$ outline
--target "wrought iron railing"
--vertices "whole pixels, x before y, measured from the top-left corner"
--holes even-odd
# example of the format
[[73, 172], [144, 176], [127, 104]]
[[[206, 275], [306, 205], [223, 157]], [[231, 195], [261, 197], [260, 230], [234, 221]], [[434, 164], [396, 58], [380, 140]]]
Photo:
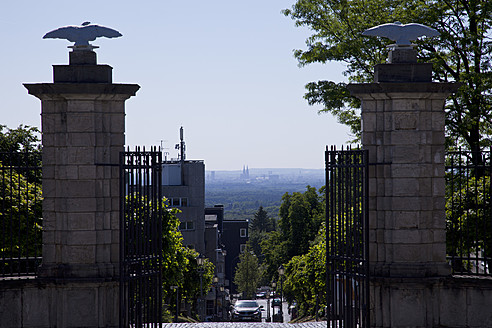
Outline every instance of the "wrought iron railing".
[[161, 152], [156, 150], [148, 151], [138, 149], [134, 151], [128, 151], [120, 153], [120, 327], [160, 327], [162, 318], [162, 226], [164, 203], [161, 189], [162, 183], [162, 157]]
[[459, 149], [448, 153], [446, 157], [446, 229], [447, 259], [451, 265], [454, 274], [481, 276], [492, 276], [492, 225], [491, 180], [492, 172], [491, 151], [472, 152]]
[[41, 152], [0, 152], [0, 277], [20, 277], [36, 275], [36, 270], [41, 261], [42, 243], [42, 204], [41, 181]]
[[369, 327], [369, 281], [368, 230], [368, 154], [366, 150], [337, 150], [333, 147], [325, 152], [326, 164], [326, 182], [327, 270], [327, 289], [328, 319], [333, 327]]

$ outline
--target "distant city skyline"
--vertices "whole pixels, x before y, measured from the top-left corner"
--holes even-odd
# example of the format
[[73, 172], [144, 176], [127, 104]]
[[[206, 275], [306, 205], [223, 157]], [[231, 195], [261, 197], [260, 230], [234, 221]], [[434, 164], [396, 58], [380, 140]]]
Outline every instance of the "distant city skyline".
[[40, 127], [40, 101], [28, 94], [22, 83], [52, 82], [52, 64], [68, 64], [69, 41], [53, 39], [43, 40], [42, 36], [47, 32], [62, 26], [79, 24], [88, 21], [116, 29], [124, 35], [120, 39], [96, 39], [98, 63], [113, 66], [113, 83], [138, 83], [141, 87], [136, 96], [127, 101], [126, 142], [128, 146], [162, 145], [172, 158], [177, 156], [173, 146], [179, 142], [179, 127], [184, 126], [187, 149], [187, 158], [204, 160], [207, 170], [234, 170], [246, 163], [251, 167], [319, 168], [323, 166], [325, 145], [342, 145], [351, 139], [348, 128], [338, 123], [330, 114], [318, 115], [319, 106], [308, 106], [303, 97], [306, 83], [324, 79], [342, 81], [344, 67], [341, 63], [317, 64], [299, 68], [291, 51], [305, 47], [305, 39], [310, 35], [307, 29], [297, 28], [292, 20], [282, 14], [281, 10], [293, 6], [295, 0], [282, 0], [234, 2], [224, 0], [175, 2], [161, 1], [103, 1], [87, 0], [74, 11], [73, 4], [58, 0], [43, 2], [30, 0], [3, 2], [0, 36], [7, 48], [2, 54], [0, 87], [2, 91], [1, 123], [13, 129], [21, 124]]

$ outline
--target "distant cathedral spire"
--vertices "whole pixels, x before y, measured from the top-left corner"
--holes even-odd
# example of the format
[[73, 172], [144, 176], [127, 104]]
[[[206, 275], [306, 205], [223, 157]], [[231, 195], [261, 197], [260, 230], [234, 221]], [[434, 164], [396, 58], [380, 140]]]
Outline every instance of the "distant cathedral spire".
[[242, 169], [241, 179], [249, 179], [249, 166], [243, 165], [243, 171]]

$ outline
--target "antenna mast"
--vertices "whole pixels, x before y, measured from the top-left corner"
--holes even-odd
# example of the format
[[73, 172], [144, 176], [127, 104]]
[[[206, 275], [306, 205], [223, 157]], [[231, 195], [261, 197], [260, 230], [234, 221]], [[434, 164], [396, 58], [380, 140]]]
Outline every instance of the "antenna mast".
[[182, 126], [181, 125], [180, 132], [180, 154], [181, 162], [183, 163], [186, 158], [185, 151], [184, 131], [184, 130]]
[[181, 184], [183, 185], [185, 184], [184, 181], [185, 176], [184, 171], [184, 162], [186, 157], [185, 152], [185, 151], [184, 130], [182, 126], [180, 128], [180, 142], [179, 146], [180, 150], [181, 178]]

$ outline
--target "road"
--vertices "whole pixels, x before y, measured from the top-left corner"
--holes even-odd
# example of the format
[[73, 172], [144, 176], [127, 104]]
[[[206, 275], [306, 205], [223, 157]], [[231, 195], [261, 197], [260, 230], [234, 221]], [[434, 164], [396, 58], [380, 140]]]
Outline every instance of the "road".
[[[259, 299], [258, 302], [264, 309], [262, 317], [262, 322], [212, 322], [190, 323], [163, 323], [162, 328], [327, 328], [326, 321], [312, 322], [289, 324], [290, 316], [288, 312], [288, 305], [285, 301], [282, 305], [282, 310], [284, 319], [284, 323], [274, 322], [265, 322], [268, 313], [267, 308], [267, 300], [263, 299]], [[270, 318], [273, 314], [270, 301]], [[278, 307], [275, 307], [275, 313], [278, 313]]]
[[297, 324], [279, 323], [264, 323], [266, 322], [258, 323], [248, 323], [242, 322], [238, 323], [226, 322], [208, 322], [204, 323], [166, 323], [162, 324], [162, 328], [327, 328], [327, 322], [313, 322]]
[[[165, 328], [327, 328], [327, 322], [313, 322], [294, 324], [289, 324], [290, 316], [288, 313], [288, 305], [285, 301], [282, 308], [284, 323], [265, 322], [267, 315], [267, 300], [259, 298], [258, 303], [263, 306], [265, 310], [262, 316], [262, 323], [230, 322], [215, 322], [193, 323], [164, 323], [162, 327]], [[273, 316], [272, 308], [270, 306], [270, 316]], [[275, 314], [278, 310], [278, 307], [275, 308]]]
[[[284, 319], [283, 321], [284, 323], [288, 323], [291, 319], [290, 320], [290, 316], [288, 313], [288, 304], [285, 302], [283, 302], [282, 310]], [[264, 310], [265, 310], [262, 315], [263, 320], [264, 322], [266, 318], [268, 313], [267, 306], [268, 308], [267, 303], [268, 303], [266, 299], [257, 299], [258, 303], [263, 306]], [[271, 304], [271, 299], [270, 301], [270, 317], [273, 317], [273, 314]], [[277, 314], [279, 310], [279, 307], [275, 307], [274, 311], [276, 311], [273, 313]]]

